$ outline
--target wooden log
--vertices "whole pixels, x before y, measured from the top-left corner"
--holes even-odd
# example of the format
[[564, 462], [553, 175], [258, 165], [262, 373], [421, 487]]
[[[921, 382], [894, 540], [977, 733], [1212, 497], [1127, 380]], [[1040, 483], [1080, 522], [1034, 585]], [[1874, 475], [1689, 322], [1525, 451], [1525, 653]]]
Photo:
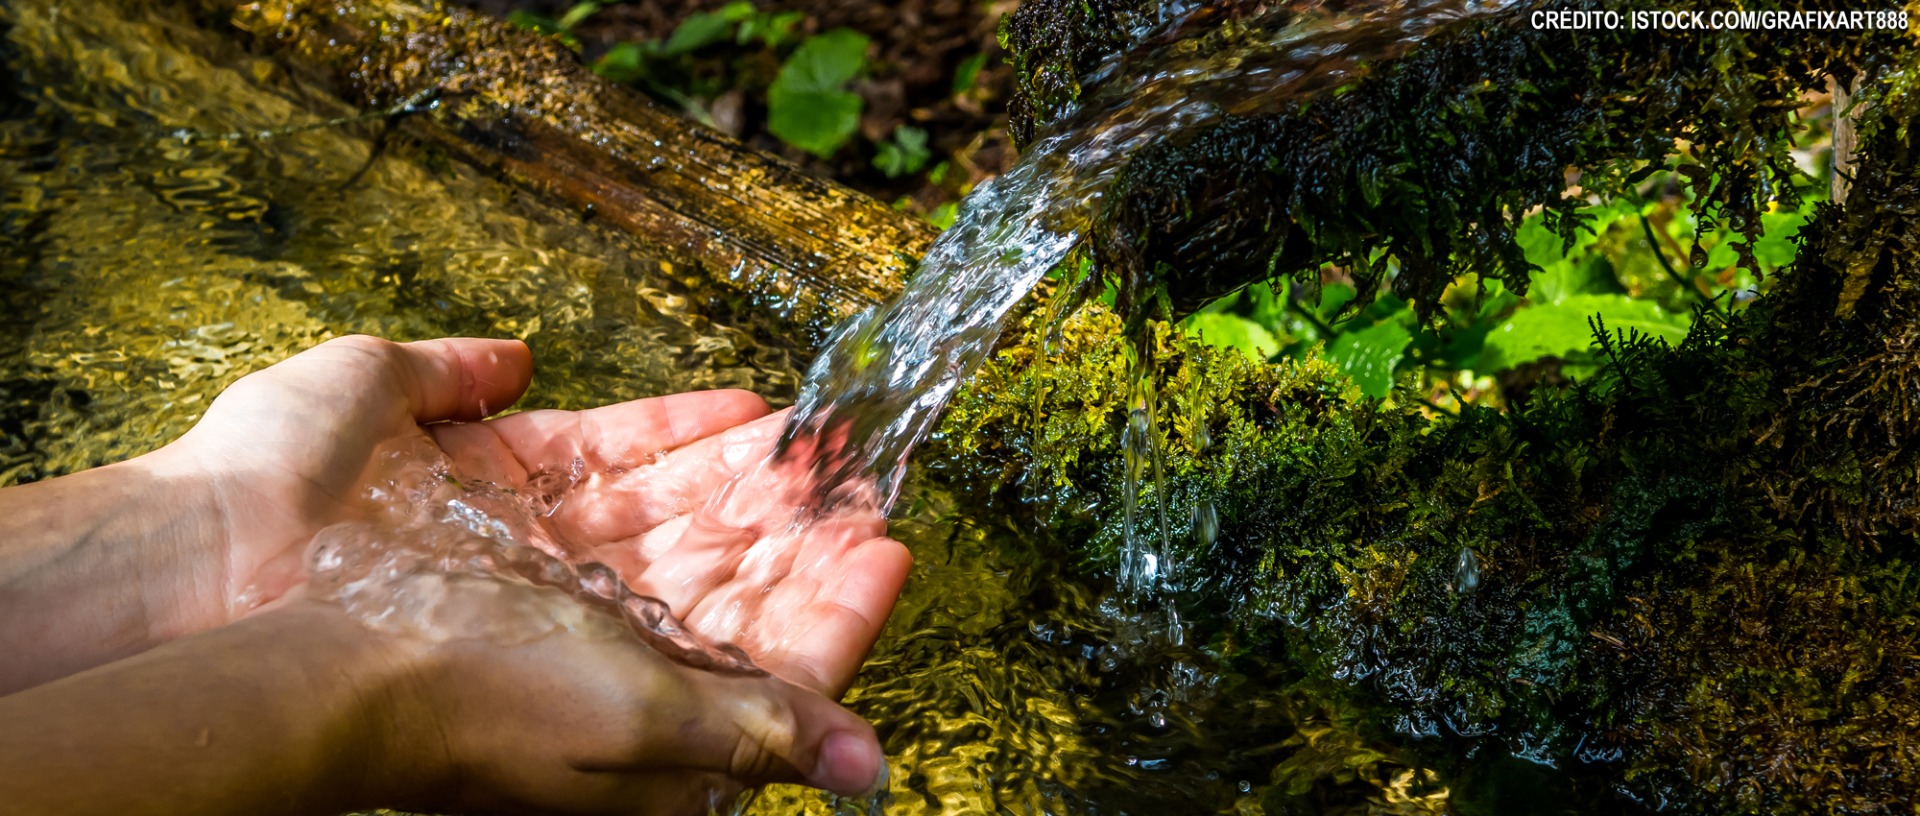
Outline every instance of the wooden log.
[[729, 140], [591, 73], [561, 43], [467, 10], [401, 0], [281, 0], [232, 6], [220, 0], [183, 0], [208, 25], [230, 29], [304, 79], [315, 81], [356, 109], [408, 111], [398, 118], [406, 133], [504, 177], [672, 259], [672, 274], [700, 291], [714, 285], [746, 295], [753, 304], [812, 329], [889, 298], [936, 233], [931, 226], [844, 187], [809, 176], [791, 164]]

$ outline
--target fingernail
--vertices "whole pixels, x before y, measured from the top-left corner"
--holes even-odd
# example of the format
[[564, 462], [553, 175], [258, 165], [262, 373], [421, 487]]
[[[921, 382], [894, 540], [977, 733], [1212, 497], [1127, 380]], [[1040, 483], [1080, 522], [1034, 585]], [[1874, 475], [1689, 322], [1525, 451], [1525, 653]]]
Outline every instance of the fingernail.
[[887, 763], [877, 744], [862, 736], [849, 732], [834, 732], [825, 739], [817, 765], [811, 778], [812, 784], [837, 794], [849, 796], [869, 796], [885, 788], [888, 776]]

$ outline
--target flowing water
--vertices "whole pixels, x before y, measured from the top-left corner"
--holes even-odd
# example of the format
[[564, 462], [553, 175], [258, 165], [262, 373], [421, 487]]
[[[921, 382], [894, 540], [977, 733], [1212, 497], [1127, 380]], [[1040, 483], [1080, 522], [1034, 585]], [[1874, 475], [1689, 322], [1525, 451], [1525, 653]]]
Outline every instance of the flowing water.
[[[203, 60], [190, 30], [69, 0], [17, 0], [0, 7], [0, 332], [0, 486], [56, 476], [149, 451], [186, 430], [213, 396], [239, 376], [331, 336], [359, 331], [403, 339], [462, 334], [523, 337], [540, 364], [526, 407], [579, 408], [693, 388], [740, 387], [804, 403], [789, 434], [793, 451], [814, 440], [822, 485], [833, 500], [900, 504], [889, 528], [917, 557], [909, 587], [847, 702], [877, 725], [893, 765], [890, 813], [1439, 813], [1447, 806], [1443, 780], [1360, 734], [1361, 718], [1284, 666], [1247, 653], [1227, 634], [1192, 644], [1151, 637], [1161, 619], [1116, 613], [1109, 582], [1074, 574], [1068, 543], [1010, 520], [977, 515], [903, 470], [908, 450], [996, 337], [1005, 314], [1074, 241], [1119, 158], [1162, 128], [1198, 124], [1232, 106], [1206, 78], [1232, 67], [1283, 96], [1333, 81], [1308, 68], [1347, 65], [1359, 56], [1326, 43], [1327, 54], [1296, 60], [1288, 43], [1317, 43], [1315, 31], [1401, 30], [1404, 18], [1323, 19], [1275, 34], [1265, 59], [1195, 54], [1184, 68], [1157, 69], [1134, 114], [1092, 104], [1080, 119], [1112, 125], [1048, 137], [1029, 165], [976, 197], [906, 299], [839, 332], [826, 356], [852, 377], [800, 376], [779, 339], [718, 322], [644, 256], [467, 168], [403, 146], [376, 156], [369, 127], [312, 128], [269, 140], [187, 140], [177, 133], [255, 132], [316, 121], [261, 63]], [[425, 488], [435, 513], [461, 512], [468, 531], [492, 529], [539, 497], [447, 489], [423, 456], [389, 482]], [[331, 589], [350, 604], [366, 565], [334, 556], [367, 550], [344, 528], [315, 551], [342, 578]], [[598, 575], [531, 558], [524, 576], [626, 604]], [[800, 789], [775, 788], [752, 805], [759, 813], [832, 812], [836, 805]], [[503, 568], [485, 541], [462, 551], [485, 571]], [[1461, 10], [1433, 5], [1419, 16], [1440, 20]], [[490, 540], [539, 537], [523, 527]]]
[[[1206, 7], [1200, 4], [1168, 3], [1159, 18], [1140, 22], [1134, 36], [1144, 45], [1090, 76], [1083, 101], [1032, 144], [1014, 169], [981, 185], [961, 204], [955, 224], [936, 240], [902, 296], [838, 328], [807, 372], [786, 437], [805, 449], [828, 507], [862, 499], [892, 506], [909, 453], [930, 431], [954, 393], [988, 356], [1014, 309], [1078, 245], [1108, 186], [1138, 149], [1220, 122], [1225, 116], [1274, 114], [1356, 78], [1369, 61], [1393, 57], [1437, 26], [1507, 6], [1506, 0], [1405, 0], [1340, 13], [1279, 11], [1245, 21], [1219, 43], [1189, 37]], [[1119, 582], [1138, 595], [1174, 589], [1166, 558], [1166, 506], [1155, 500], [1156, 523], [1145, 530], [1136, 501], [1148, 477], [1161, 495], [1162, 457], [1154, 446], [1157, 402], [1144, 351], [1137, 351], [1126, 434], [1126, 547], [1122, 555]], [[1202, 519], [1211, 508], [1194, 508]]]

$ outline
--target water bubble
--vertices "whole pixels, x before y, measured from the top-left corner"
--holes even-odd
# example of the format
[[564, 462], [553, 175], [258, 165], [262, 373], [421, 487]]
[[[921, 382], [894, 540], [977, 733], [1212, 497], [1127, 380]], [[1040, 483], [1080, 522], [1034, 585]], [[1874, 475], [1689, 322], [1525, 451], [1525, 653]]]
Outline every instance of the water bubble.
[[1209, 501], [1202, 501], [1194, 507], [1192, 521], [1193, 540], [1196, 545], [1203, 550], [1214, 544], [1218, 535], [1219, 522], [1215, 506]]
[[1477, 591], [1481, 583], [1481, 565], [1472, 547], [1462, 547], [1458, 556], [1450, 586], [1455, 593], [1463, 595], [1471, 594]]

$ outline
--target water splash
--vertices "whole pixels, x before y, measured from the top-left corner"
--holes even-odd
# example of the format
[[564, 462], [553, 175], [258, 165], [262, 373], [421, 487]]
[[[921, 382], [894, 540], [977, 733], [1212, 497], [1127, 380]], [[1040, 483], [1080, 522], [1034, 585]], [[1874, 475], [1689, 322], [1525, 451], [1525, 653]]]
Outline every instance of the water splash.
[[[939, 236], [901, 297], [848, 321], [835, 331], [809, 370], [780, 446], [762, 469], [788, 472], [796, 460], [808, 470], [818, 509], [828, 512], [850, 502], [889, 508], [899, 491], [906, 458], [926, 436], [957, 389], [989, 355], [1016, 305], [1078, 246], [1106, 189], [1137, 149], [1237, 116], [1271, 114], [1358, 77], [1367, 61], [1395, 56], [1436, 26], [1507, 6], [1506, 0], [1411, 0], [1338, 16], [1315, 10], [1278, 12], [1238, 25], [1233, 36], [1216, 41], [1187, 36], [1204, 22], [1200, 6], [1172, 3], [1163, 19], [1141, 23], [1142, 47], [1095, 72], [1082, 105], [1036, 142], [1013, 170], [982, 185], [963, 202], [954, 226]], [[1141, 359], [1127, 421], [1128, 542], [1121, 569], [1124, 584], [1142, 591], [1166, 582], [1166, 502], [1156, 503], [1158, 530], [1135, 534], [1136, 489], [1150, 466], [1156, 493], [1165, 484], [1156, 441], [1150, 362]], [[763, 474], [748, 481], [770, 488], [780, 481]]]
[[[624, 620], [626, 629], [666, 657], [687, 666], [733, 675], [765, 675], [746, 653], [731, 644], [709, 642], [680, 622], [662, 600], [636, 593], [609, 566], [590, 560], [547, 523], [585, 472], [581, 460], [534, 474], [522, 490], [508, 490], [486, 482], [462, 481], [437, 447], [423, 437], [381, 449], [365, 495], [368, 517], [334, 524], [317, 534], [308, 548], [309, 590], [316, 598], [340, 603], [350, 615], [371, 628], [436, 639], [481, 638], [504, 643], [526, 642], [559, 630], [604, 633], [603, 621]], [[502, 581], [548, 590], [543, 593], [501, 593]]]

